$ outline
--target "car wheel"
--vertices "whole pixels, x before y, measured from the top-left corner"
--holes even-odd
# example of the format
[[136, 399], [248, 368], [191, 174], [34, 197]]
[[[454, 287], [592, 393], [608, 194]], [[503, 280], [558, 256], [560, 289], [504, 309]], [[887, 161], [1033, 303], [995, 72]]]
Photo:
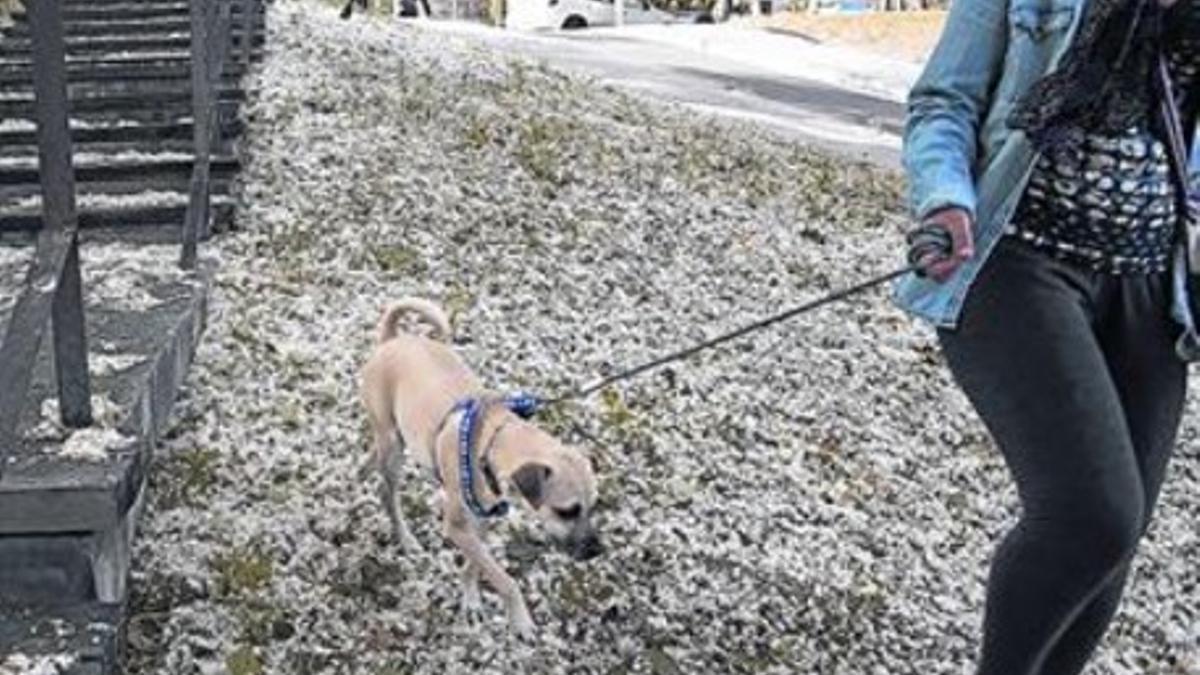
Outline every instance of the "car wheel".
[[715, 23], [713, 15], [709, 13], [703, 13], [696, 17], [695, 22], [697, 24], [711, 24]]
[[574, 30], [586, 28], [589, 25], [584, 17], [577, 15], [569, 15], [564, 21], [562, 25], [562, 29], [567, 30]]

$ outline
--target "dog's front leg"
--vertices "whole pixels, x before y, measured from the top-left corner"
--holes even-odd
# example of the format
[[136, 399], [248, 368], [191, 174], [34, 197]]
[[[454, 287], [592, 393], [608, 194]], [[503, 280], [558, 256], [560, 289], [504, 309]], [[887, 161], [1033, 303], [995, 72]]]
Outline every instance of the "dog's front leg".
[[470, 619], [474, 619], [480, 615], [482, 610], [482, 603], [479, 586], [480, 576], [480, 570], [478, 565], [468, 558], [462, 570], [462, 610]]
[[455, 519], [447, 518], [445, 530], [447, 537], [462, 551], [467, 560], [468, 567], [474, 565], [477, 571], [476, 577], [481, 575], [501, 596], [505, 603], [511, 627], [522, 639], [533, 640], [535, 633], [535, 627], [525, 602], [515, 582], [511, 577], [490, 554], [470, 524], [464, 521], [455, 523]]

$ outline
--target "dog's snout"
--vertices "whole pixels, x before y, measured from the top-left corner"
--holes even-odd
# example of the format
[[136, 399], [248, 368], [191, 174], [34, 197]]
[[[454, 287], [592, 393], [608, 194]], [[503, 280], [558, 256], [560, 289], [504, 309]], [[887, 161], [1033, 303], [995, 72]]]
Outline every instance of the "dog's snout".
[[604, 553], [605, 548], [598, 536], [592, 535], [583, 540], [574, 547], [573, 556], [577, 561], [587, 561], [596, 558]]

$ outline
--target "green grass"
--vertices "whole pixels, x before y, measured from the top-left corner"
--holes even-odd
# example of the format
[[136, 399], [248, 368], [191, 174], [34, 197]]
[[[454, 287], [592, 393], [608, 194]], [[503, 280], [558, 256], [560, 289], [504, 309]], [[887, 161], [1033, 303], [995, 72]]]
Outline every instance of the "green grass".
[[247, 548], [235, 548], [214, 558], [209, 564], [217, 576], [217, 589], [222, 596], [237, 596], [256, 593], [263, 590], [271, 583], [274, 573], [272, 560], [265, 554], [259, 551]]
[[262, 661], [251, 647], [244, 645], [238, 647], [226, 657], [225, 664], [230, 675], [262, 675], [265, 671]]

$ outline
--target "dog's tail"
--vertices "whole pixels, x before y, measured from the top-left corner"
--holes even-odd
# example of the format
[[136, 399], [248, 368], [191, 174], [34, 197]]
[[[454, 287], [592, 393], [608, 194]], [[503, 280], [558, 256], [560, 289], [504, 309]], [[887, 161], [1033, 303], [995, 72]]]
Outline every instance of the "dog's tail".
[[428, 300], [410, 297], [402, 299], [390, 305], [384, 310], [377, 327], [377, 343], [382, 343], [393, 338], [398, 334], [397, 323], [400, 317], [407, 313], [417, 314], [423, 321], [434, 328], [433, 340], [446, 341], [452, 337], [452, 330], [449, 319], [441, 307]]

